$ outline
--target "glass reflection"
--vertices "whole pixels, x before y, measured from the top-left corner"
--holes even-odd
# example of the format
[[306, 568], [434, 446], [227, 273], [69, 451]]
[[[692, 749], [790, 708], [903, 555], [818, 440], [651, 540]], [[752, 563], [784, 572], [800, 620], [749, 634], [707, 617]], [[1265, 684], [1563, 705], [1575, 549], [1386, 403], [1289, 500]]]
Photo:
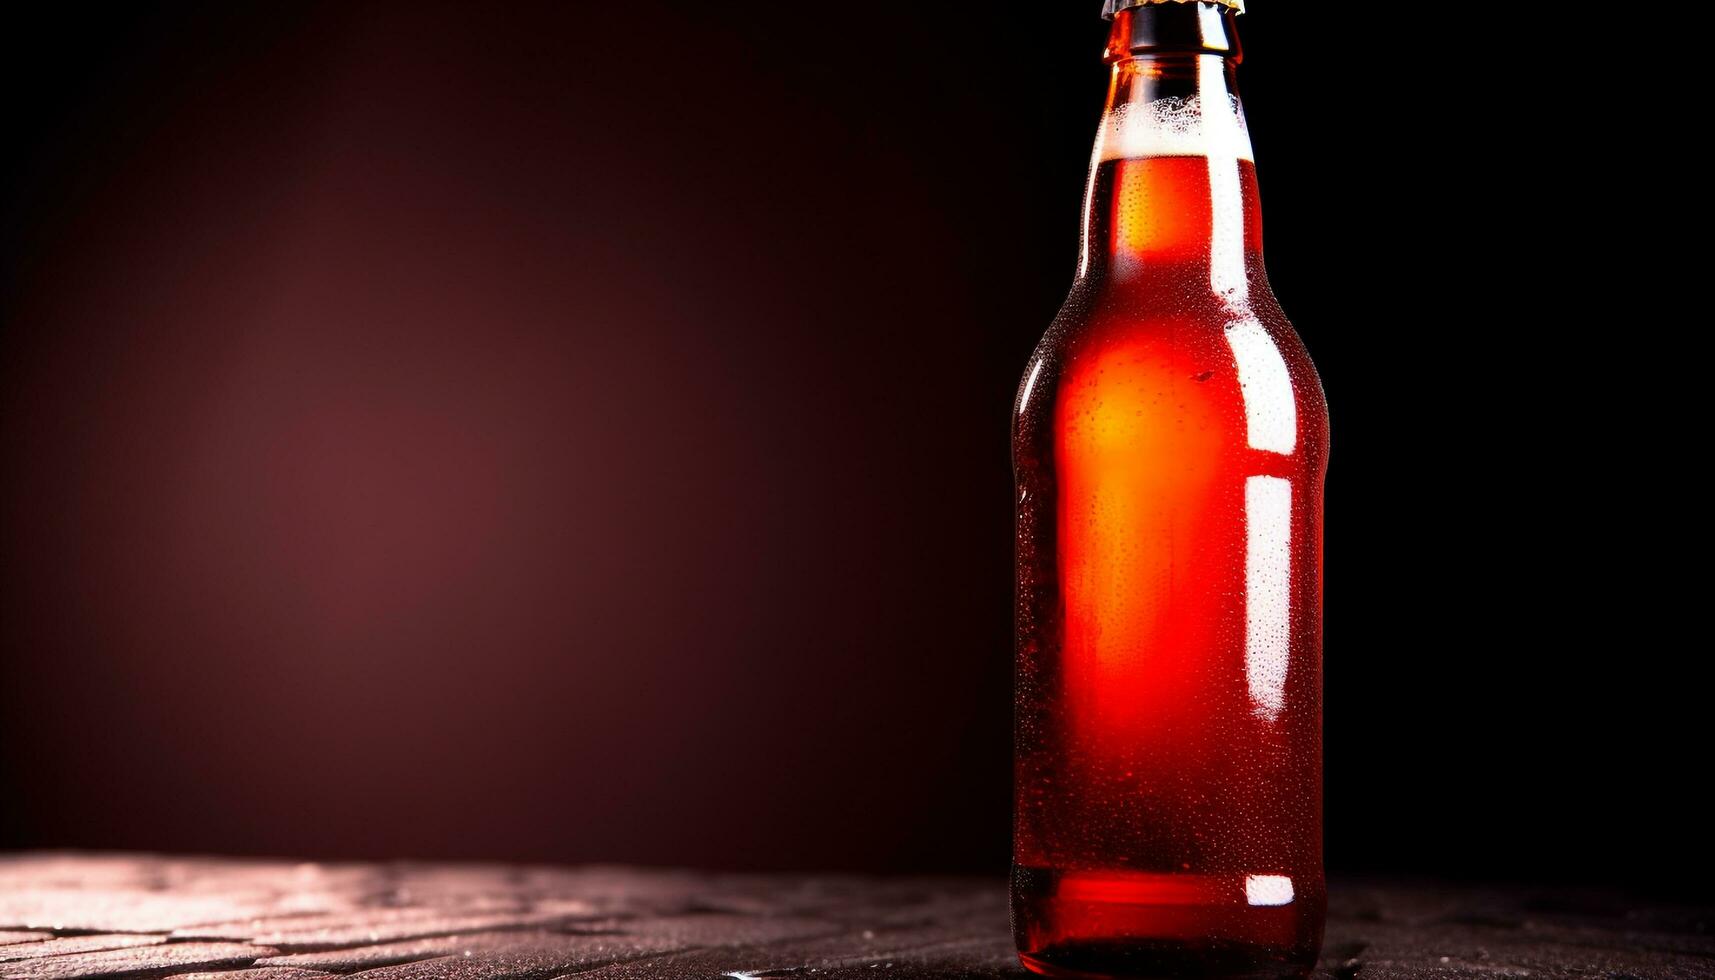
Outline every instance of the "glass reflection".
[[1254, 713], [1265, 720], [1274, 721], [1285, 707], [1285, 687], [1290, 649], [1290, 591], [1292, 486], [1289, 480], [1271, 476], [1250, 476], [1246, 482], [1246, 520], [1247, 528], [1245, 566], [1246, 590], [1245, 663], [1246, 684]]

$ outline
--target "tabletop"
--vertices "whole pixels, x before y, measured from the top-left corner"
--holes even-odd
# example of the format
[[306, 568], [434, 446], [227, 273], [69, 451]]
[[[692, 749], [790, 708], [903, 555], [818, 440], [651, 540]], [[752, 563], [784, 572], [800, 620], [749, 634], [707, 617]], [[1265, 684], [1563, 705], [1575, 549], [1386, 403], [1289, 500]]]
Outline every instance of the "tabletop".
[[[642, 978], [731, 978], [735, 980], [1025, 977], [1011, 950], [1004, 882], [972, 878], [722, 874], [660, 869], [426, 864], [334, 864], [133, 855], [33, 853], [0, 857], [0, 980], [76, 980], [82, 978], [237, 980], [546, 980], [574, 974], [594, 980]], [[1715, 909], [1650, 902], [1602, 890], [1527, 887], [1483, 887], [1335, 880], [1321, 977], [1499, 977], [1715, 978]]]

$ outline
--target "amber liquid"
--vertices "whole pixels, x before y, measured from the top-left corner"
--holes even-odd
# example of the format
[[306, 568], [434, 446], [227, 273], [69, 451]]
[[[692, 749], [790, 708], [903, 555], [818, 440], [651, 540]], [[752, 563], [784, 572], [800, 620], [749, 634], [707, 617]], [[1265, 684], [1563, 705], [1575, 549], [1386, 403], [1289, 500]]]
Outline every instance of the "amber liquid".
[[1321, 849], [1321, 514], [1327, 440], [1326, 409], [1314, 368], [1266, 285], [1253, 165], [1188, 156], [1104, 161], [1093, 178], [1085, 271], [1033, 359], [1021, 386], [1014, 435], [1017, 513], [1016, 794], [1012, 917], [1022, 961], [1036, 973], [1072, 976], [1294, 976], [1309, 972], [1320, 946], [1325, 901]]

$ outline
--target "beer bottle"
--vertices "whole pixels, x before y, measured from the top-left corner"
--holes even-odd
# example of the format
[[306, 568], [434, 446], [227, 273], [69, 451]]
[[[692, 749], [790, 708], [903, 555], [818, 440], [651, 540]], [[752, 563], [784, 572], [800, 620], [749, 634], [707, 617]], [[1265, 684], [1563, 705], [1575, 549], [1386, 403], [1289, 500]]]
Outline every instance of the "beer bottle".
[[1235, 85], [1241, 0], [1109, 0], [1111, 86], [1088, 177], [1078, 268], [1068, 298], [1026, 367], [1013, 414], [1016, 514], [1015, 833], [1011, 896], [1015, 937], [1025, 967], [1050, 976], [1294, 976], [1309, 973], [1319, 953], [1325, 908], [1321, 842], [1321, 552], [1328, 423], [1320, 379], [1265, 277], [1254, 155]]

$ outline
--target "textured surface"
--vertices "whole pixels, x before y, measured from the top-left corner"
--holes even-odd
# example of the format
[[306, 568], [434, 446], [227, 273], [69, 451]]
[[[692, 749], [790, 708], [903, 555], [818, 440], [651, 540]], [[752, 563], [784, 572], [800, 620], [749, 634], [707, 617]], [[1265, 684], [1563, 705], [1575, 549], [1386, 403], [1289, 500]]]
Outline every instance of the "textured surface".
[[[76, 978], [243, 980], [549, 980], [574, 973], [603, 980], [639, 978], [819, 978], [1021, 977], [1008, 938], [1005, 893], [999, 881], [962, 879], [878, 879], [844, 876], [746, 876], [604, 868], [314, 864], [121, 856], [22, 855], [0, 859], [0, 980], [72, 980]], [[1633, 902], [1618, 894], [1520, 889], [1464, 889], [1336, 882], [1322, 977], [1715, 977], [1715, 910]]]

